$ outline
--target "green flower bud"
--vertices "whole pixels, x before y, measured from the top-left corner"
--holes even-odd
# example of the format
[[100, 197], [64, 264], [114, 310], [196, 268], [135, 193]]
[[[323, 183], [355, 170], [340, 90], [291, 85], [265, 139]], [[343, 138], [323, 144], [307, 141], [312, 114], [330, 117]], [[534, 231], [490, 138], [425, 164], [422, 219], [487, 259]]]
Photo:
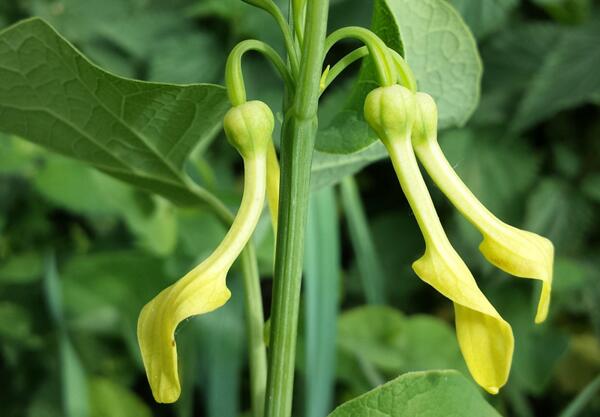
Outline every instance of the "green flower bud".
[[419, 92], [415, 94], [416, 112], [415, 123], [414, 121], [412, 132], [412, 140], [415, 145], [432, 137], [436, 137], [437, 135], [438, 113], [436, 104], [433, 98], [427, 93]]
[[399, 85], [388, 86], [376, 88], [367, 95], [364, 106], [364, 115], [366, 120], [370, 126], [384, 143], [396, 139], [410, 137], [415, 117], [415, 95], [408, 89]]
[[233, 108], [229, 110], [224, 119], [224, 130], [229, 141], [239, 152], [243, 158], [249, 157], [257, 152], [262, 153], [266, 152], [267, 146], [271, 140], [274, 127], [274, 117], [272, 112], [266, 104], [260, 101], [250, 101]]

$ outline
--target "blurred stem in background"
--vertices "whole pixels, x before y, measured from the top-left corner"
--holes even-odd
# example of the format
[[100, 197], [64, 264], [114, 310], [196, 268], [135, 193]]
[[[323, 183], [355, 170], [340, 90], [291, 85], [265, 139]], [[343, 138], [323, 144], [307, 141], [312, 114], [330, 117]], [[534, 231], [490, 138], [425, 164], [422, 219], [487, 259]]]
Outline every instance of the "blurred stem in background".
[[305, 394], [305, 417], [322, 417], [328, 415], [333, 403], [336, 365], [336, 326], [339, 308], [340, 278], [340, 240], [336, 196], [333, 185], [319, 190], [311, 194], [309, 213], [306, 236], [304, 313], [305, 311], [305, 349], [306, 367]]
[[300, 70], [297, 82], [296, 96], [291, 100], [291, 106], [285, 109], [285, 119], [282, 131], [281, 150], [281, 181], [279, 213], [271, 321], [269, 368], [266, 403], [266, 417], [287, 417], [291, 415], [300, 291], [303, 261], [304, 237], [309, 201], [311, 164], [317, 126], [317, 111], [329, 4], [329, 0], [308, 0], [307, 5], [306, 21]]
[[56, 330], [56, 335], [60, 357], [62, 403], [62, 407], [65, 417], [88, 417], [90, 413], [88, 379], [80, 359], [71, 342], [68, 332], [64, 314], [62, 289], [56, 265], [56, 260], [53, 253], [47, 253], [45, 259], [44, 284], [49, 313]]
[[559, 416], [560, 417], [575, 417], [579, 416], [593, 399], [598, 397], [597, 396], [600, 391], [600, 375], [599, 375], [583, 389]]
[[352, 243], [356, 258], [358, 268], [367, 300], [368, 304], [385, 304], [386, 300], [384, 284], [385, 280], [383, 269], [380, 263], [364, 209], [354, 177], [348, 176], [342, 180], [341, 187], [341, 194], [343, 206], [346, 217]]

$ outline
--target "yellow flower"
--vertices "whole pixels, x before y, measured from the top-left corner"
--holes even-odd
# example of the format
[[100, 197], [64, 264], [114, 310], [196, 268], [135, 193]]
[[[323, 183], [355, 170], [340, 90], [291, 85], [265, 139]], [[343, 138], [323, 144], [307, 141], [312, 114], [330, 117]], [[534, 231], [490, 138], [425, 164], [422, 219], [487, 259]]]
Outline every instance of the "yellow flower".
[[270, 110], [263, 102], [251, 101], [233, 108], [225, 116], [224, 123], [225, 131], [230, 142], [243, 156], [245, 176], [244, 193], [240, 207], [232, 226], [221, 243], [207, 259], [174, 284], [165, 289], [142, 309], [138, 322], [137, 334], [143, 361], [154, 398], [157, 402], [168, 403], [176, 401], [180, 394], [180, 384], [178, 375], [176, 342], [174, 337], [175, 329], [181, 321], [191, 316], [210, 312], [222, 306], [231, 297], [225, 281], [227, 273], [246, 244], [255, 228], [261, 213], [265, 198], [267, 162], [267, 147], [272, 135], [274, 120]]
[[271, 217], [272, 225], [275, 236], [276, 235], [278, 220], [279, 194], [280, 182], [280, 169], [275, 147], [272, 141], [271, 141], [268, 148], [267, 155], [267, 200]]
[[406, 88], [396, 85], [389, 87], [377, 88], [368, 95], [365, 102], [365, 117], [370, 126], [374, 129], [388, 150], [402, 188], [414, 213], [425, 240], [426, 246], [425, 254], [413, 264], [413, 268], [419, 277], [454, 302], [457, 336], [461, 350], [470, 371], [477, 383], [493, 395], [506, 383], [510, 370], [514, 344], [512, 330], [509, 324], [503, 320], [478, 287], [471, 273], [450, 243], [441, 225], [425, 183], [421, 175], [411, 143], [411, 135], [415, 119], [415, 95]]
[[503, 222], [494, 216], [472, 193], [456, 173], [446, 159], [437, 141], [437, 108], [432, 97], [424, 93], [416, 93], [417, 122], [413, 134], [413, 145], [419, 159], [436, 184], [457, 208], [483, 235], [483, 240], [479, 248], [488, 261], [506, 272], [518, 277], [537, 279], [542, 281], [542, 289], [535, 320], [537, 324], [543, 322], [548, 314], [551, 290], [554, 251], [552, 243], [547, 239], [534, 233], [518, 229]]

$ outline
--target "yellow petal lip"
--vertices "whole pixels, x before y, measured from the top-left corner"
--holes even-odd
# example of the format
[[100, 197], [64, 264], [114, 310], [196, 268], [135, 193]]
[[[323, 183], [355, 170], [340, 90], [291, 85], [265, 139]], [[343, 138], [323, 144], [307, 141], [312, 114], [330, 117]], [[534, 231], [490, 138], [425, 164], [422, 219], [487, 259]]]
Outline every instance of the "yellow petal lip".
[[514, 347], [514, 339], [511, 327], [499, 314], [479, 289], [471, 273], [462, 260], [450, 245], [437, 243], [429, 246], [423, 257], [413, 263], [413, 268], [419, 277], [454, 302], [457, 339], [467, 366], [475, 381], [491, 394], [497, 394], [500, 388], [506, 384], [510, 372]]
[[541, 323], [547, 318], [549, 307], [553, 274], [554, 247], [550, 240], [534, 233], [518, 229], [495, 219], [496, 221], [491, 231], [483, 234], [484, 239], [478, 248], [488, 261], [500, 269], [510, 274], [518, 277], [542, 280], [542, 288], [535, 319], [535, 323]]
[[154, 398], [159, 403], [172, 403], [178, 399], [181, 391], [178, 372], [177, 351], [175, 339], [175, 330], [180, 322], [191, 316], [210, 312], [220, 307], [227, 302], [230, 297], [230, 293], [225, 284], [225, 273], [205, 275], [199, 274], [195, 271], [191, 271], [188, 275], [164, 290], [143, 308], [139, 316], [137, 332], [143, 361]]

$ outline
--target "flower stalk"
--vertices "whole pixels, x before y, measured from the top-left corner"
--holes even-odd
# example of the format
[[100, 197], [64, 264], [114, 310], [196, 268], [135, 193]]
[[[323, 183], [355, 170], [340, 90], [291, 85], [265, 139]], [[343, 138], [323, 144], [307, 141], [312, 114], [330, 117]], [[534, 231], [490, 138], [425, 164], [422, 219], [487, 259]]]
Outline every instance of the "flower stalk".
[[300, 71], [296, 83], [296, 93], [286, 110], [281, 143], [281, 180], [273, 293], [273, 303], [271, 313], [271, 325], [269, 367], [265, 413], [266, 417], [287, 417], [291, 415], [292, 405], [298, 318], [303, 261], [304, 239], [308, 210], [312, 156], [317, 126], [317, 113], [320, 90], [320, 82], [329, 4], [329, 0], [306, 0], [306, 22], [303, 39]]

